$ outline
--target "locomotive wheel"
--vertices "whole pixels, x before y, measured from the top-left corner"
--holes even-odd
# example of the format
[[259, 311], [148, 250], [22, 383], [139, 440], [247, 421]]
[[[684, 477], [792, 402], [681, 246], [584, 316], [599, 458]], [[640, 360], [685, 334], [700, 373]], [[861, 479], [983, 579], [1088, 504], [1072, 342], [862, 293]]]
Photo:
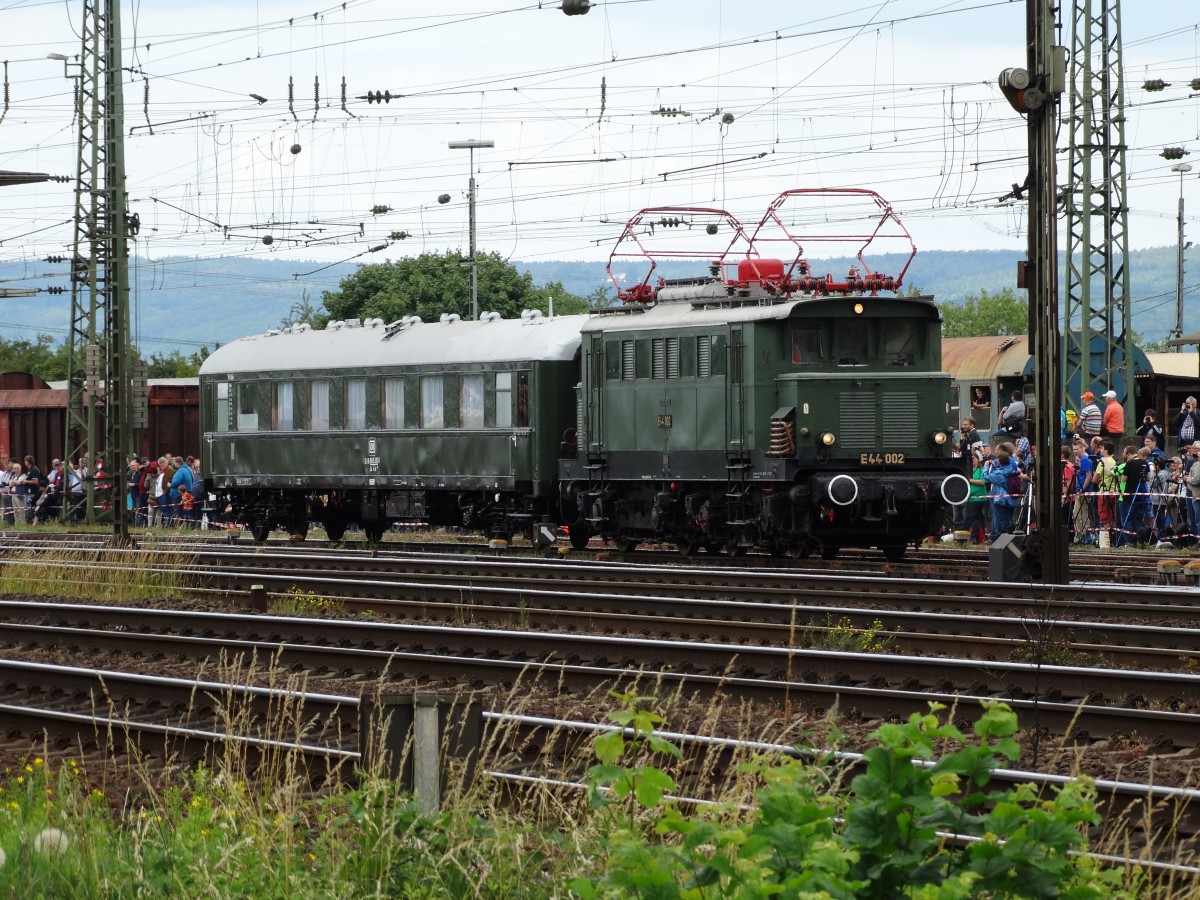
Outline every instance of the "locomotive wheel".
[[831, 560], [836, 558], [840, 548], [836, 545], [824, 544], [821, 549], [821, 558], [825, 560]]
[[381, 542], [387, 529], [387, 523], [372, 523], [363, 525], [363, 530], [366, 538], [369, 543], [377, 543]]
[[253, 524], [250, 529], [253, 540], [257, 543], [261, 544], [266, 542], [269, 536], [271, 530], [269, 525], [263, 524]]
[[770, 556], [775, 557], [783, 556], [785, 552], [788, 548], [776, 542], [773, 541], [767, 545], [767, 551]]
[[897, 563], [903, 561], [907, 548], [905, 544], [890, 544], [883, 545], [879, 548], [885, 557], [887, 561]]
[[740, 557], [745, 555], [748, 549], [735, 541], [730, 541], [724, 548], [726, 554], [731, 557]]
[[787, 547], [787, 555], [793, 559], [805, 559], [811, 556], [813, 551], [812, 545], [807, 541], [801, 541], [800, 543]]
[[692, 557], [697, 554], [701, 545], [697, 542], [691, 541], [676, 542], [676, 549], [683, 557]]
[[638, 539], [625, 537], [626, 538], [618, 538], [615, 543], [618, 551], [622, 553], [633, 553], [637, 548], [640, 543]]
[[344, 536], [346, 528], [346, 522], [340, 521], [326, 521], [324, 524], [328, 539], [332, 542], [338, 542], [342, 540]]

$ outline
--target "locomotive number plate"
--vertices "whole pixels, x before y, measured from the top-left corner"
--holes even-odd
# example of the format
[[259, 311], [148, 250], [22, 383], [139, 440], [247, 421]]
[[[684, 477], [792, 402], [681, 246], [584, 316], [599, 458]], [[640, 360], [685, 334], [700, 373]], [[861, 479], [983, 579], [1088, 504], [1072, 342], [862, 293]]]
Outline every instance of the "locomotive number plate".
[[860, 464], [865, 465], [899, 465], [905, 463], [905, 454], [897, 452], [887, 452], [885, 453], [866, 453], [860, 454]]

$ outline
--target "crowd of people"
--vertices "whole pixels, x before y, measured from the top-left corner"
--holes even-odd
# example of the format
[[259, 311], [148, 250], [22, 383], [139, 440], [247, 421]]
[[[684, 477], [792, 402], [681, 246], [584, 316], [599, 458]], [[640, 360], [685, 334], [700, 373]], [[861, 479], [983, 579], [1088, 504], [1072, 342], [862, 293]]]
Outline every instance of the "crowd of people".
[[[1090, 391], [1083, 393], [1080, 414], [1060, 413], [1063, 446], [1057, 468], [1061, 486], [1061, 517], [1075, 545], [1119, 546], [1129, 544], [1192, 545], [1200, 532], [1200, 411], [1195, 397], [1188, 397], [1165, 430], [1152, 409], [1145, 413], [1132, 441], [1124, 436], [1124, 411], [1111, 390], [1102, 394], [1103, 410]], [[1029, 487], [1040, 473], [1034, 448], [1023, 434], [1025, 407], [1019, 392], [998, 419], [1000, 426], [988, 441], [981, 436], [972, 417], [962, 419], [958, 452], [971, 485], [969, 502], [955, 509], [946, 534], [963, 536], [975, 542], [994, 541], [1001, 533], [1026, 531], [1036, 518]]]
[[[93, 468], [84, 454], [67, 466], [55, 457], [46, 470], [41, 469], [32, 456], [28, 455], [20, 462], [14, 461], [0, 468], [0, 524], [41, 524], [61, 519], [65, 508], [67, 521], [83, 520], [87, 485], [91, 481], [99, 505], [107, 507], [112, 501], [113, 484], [101, 462]], [[128, 460], [124, 484], [124, 502], [134, 524], [141, 526], [196, 526], [208, 512], [198, 458], [165, 454], [155, 459], [132, 457]]]

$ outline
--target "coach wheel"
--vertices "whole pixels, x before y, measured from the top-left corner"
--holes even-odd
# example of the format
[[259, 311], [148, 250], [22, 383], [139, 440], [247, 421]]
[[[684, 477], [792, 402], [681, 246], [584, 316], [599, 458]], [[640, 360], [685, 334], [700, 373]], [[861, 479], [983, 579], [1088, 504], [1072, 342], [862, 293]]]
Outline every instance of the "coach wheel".
[[890, 544], [879, 547], [887, 561], [897, 563], [903, 561], [907, 549], [905, 544]]
[[694, 557], [699, 551], [701, 545], [695, 541], [683, 541], [676, 543], [676, 549], [683, 557]]
[[346, 528], [346, 522], [339, 520], [327, 521], [324, 524], [328, 539], [332, 542], [338, 542], [342, 540], [344, 536]]
[[569, 531], [569, 538], [572, 548], [576, 550], [583, 550], [587, 549], [591, 534], [590, 529], [583, 521], [570, 526]]
[[821, 558], [824, 560], [831, 560], [836, 558], [840, 549], [837, 545], [825, 544], [821, 548]]
[[377, 543], [381, 542], [387, 529], [386, 523], [371, 523], [363, 525], [363, 530], [367, 540], [370, 543]]
[[746, 547], [741, 545], [736, 541], [730, 541], [724, 548], [726, 554], [731, 557], [740, 557], [745, 555], [747, 551]]
[[294, 519], [288, 523], [287, 530], [292, 540], [297, 541], [303, 541], [306, 539], [308, 530], [308, 522], [306, 517]]
[[255, 542], [261, 544], [266, 542], [269, 536], [271, 530], [269, 525], [263, 524], [253, 524], [251, 527], [251, 534]]
[[638, 539], [625, 537], [626, 538], [619, 538], [616, 542], [616, 547], [619, 552], [626, 553], [633, 553], [637, 548], [640, 543]]

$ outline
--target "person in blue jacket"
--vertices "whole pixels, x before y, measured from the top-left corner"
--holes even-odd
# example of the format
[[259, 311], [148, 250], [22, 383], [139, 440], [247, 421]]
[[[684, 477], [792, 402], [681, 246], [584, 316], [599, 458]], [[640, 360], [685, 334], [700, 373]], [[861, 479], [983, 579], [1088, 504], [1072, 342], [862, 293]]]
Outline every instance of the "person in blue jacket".
[[1013, 446], [1009, 443], [1002, 443], [996, 449], [992, 460], [984, 472], [984, 479], [988, 486], [992, 509], [992, 527], [989, 540], [995, 541], [999, 535], [1008, 532], [1012, 528], [1015, 511], [1020, 501], [1019, 492], [1016, 496], [1010, 489], [1010, 475], [1024, 479], [1013, 457]]
[[193, 494], [193, 483], [191, 466], [185, 464], [181, 457], [175, 457], [175, 465], [178, 467], [170, 482], [169, 503], [177, 510], [176, 517], [182, 522], [186, 523], [190, 518], [190, 511], [184, 509], [181, 505], [182, 496], [181, 491], [186, 490], [189, 494]]

